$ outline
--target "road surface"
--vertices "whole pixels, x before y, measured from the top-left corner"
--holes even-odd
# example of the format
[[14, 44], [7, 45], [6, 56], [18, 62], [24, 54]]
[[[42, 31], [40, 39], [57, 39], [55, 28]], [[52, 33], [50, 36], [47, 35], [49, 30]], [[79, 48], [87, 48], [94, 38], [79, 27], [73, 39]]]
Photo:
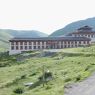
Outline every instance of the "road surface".
[[69, 86], [66, 88], [65, 89], [65, 95], [95, 95], [95, 72], [93, 75], [82, 82], [74, 84], [75, 85]]

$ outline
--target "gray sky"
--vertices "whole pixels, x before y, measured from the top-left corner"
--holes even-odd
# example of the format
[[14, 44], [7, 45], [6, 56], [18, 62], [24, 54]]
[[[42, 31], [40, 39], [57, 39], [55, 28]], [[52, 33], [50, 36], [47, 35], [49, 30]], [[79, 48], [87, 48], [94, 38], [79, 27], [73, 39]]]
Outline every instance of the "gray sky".
[[58, 29], [62, 28], [66, 25], [74, 21], [81, 20], [79, 19], [84, 19], [88, 18], [93, 17], [95, 16], [95, 0], [0, 0], [0, 28], [9, 29], [17, 29], [34, 30], [38, 30], [42, 32], [48, 33], [49, 34]]

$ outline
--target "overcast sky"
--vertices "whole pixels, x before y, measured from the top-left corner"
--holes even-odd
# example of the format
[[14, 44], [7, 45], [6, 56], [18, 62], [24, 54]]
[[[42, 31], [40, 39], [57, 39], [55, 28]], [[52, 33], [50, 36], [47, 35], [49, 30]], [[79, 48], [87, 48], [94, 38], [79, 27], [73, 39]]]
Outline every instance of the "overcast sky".
[[58, 29], [62, 28], [66, 25], [74, 21], [75, 21], [88, 18], [93, 17], [95, 16], [95, 0], [0, 0], [0, 28], [9, 29], [17, 29], [34, 30], [38, 30], [42, 32], [48, 33], [49, 34]]

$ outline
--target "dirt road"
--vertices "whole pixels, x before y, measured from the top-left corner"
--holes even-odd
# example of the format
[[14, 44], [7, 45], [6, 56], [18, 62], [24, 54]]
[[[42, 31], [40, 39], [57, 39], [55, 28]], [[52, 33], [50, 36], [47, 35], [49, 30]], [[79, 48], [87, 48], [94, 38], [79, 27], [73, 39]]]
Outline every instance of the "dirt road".
[[75, 84], [67, 88], [65, 88], [65, 95], [95, 95], [95, 72], [93, 75], [82, 82], [78, 83]]

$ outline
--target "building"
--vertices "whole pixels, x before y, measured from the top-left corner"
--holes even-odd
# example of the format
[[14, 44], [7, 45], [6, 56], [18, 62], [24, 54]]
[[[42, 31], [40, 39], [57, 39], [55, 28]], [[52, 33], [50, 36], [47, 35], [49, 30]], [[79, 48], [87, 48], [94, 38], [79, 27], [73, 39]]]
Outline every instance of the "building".
[[95, 31], [93, 31], [91, 27], [87, 26], [83, 26], [85, 27], [82, 27], [78, 29], [74, 32], [68, 34], [67, 36], [78, 37], [86, 37], [91, 38], [91, 42], [95, 42]]
[[73, 47], [86, 46], [90, 44], [91, 44], [91, 39], [86, 37], [43, 37], [39, 38], [14, 38], [10, 40], [9, 39], [10, 44], [10, 48], [9, 53], [10, 55], [20, 53], [24, 51], [38, 50], [47, 49], [56, 49], [69, 48]]

